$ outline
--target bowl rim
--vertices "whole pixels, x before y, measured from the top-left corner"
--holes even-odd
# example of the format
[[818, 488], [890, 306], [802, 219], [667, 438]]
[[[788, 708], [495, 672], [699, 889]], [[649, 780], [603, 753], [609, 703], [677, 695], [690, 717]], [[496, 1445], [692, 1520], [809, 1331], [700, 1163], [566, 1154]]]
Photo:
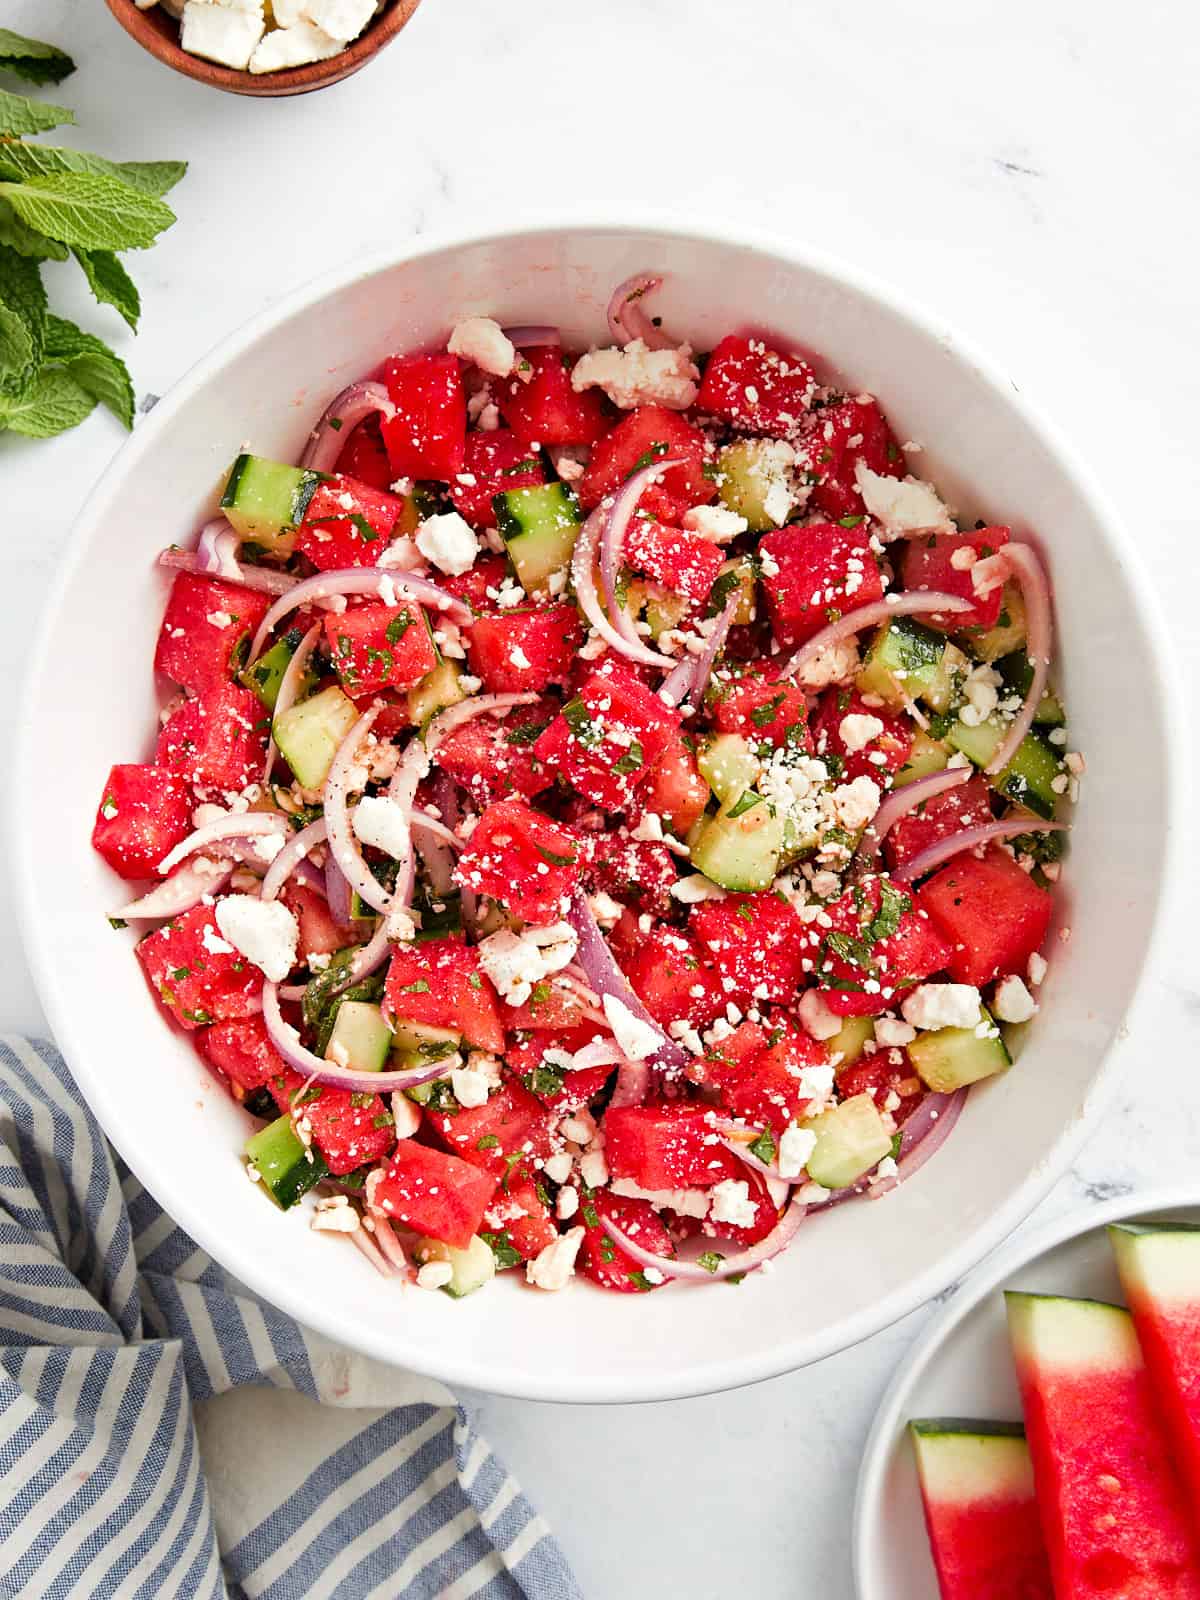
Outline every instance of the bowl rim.
[[[23, 681], [26, 692], [43, 675], [69, 581], [85, 561], [92, 539], [127, 475], [154, 449], [177, 412], [231, 361], [280, 323], [365, 279], [421, 257], [514, 239], [583, 232], [659, 238], [757, 251], [783, 264], [845, 283], [969, 365], [1036, 433], [1102, 531], [1122, 570], [1125, 586], [1146, 635], [1151, 687], [1165, 711], [1164, 725], [1182, 725], [1160, 606], [1125, 527], [1074, 450], [996, 362], [903, 292], [827, 252], [739, 222], [699, 222], [676, 212], [630, 210], [618, 222], [586, 215], [524, 218], [519, 222], [434, 232], [394, 248], [351, 260], [320, 275], [244, 322], [197, 360], [144, 417], [104, 470], [73, 526], [37, 628]], [[1148, 937], [1123, 1027], [1113, 1036], [1072, 1119], [1064, 1124], [1043, 1160], [993, 1213], [958, 1244], [882, 1300], [816, 1334], [807, 1334], [749, 1356], [739, 1353], [650, 1377], [547, 1373], [496, 1385], [485, 1356], [444, 1366], [433, 1350], [395, 1348], [395, 1335], [374, 1337], [366, 1329], [351, 1347], [380, 1361], [458, 1385], [519, 1398], [568, 1403], [632, 1403], [680, 1399], [733, 1389], [785, 1374], [851, 1348], [925, 1304], [996, 1249], [1031, 1212], [1070, 1164], [1114, 1090], [1119, 1065], [1128, 1055], [1129, 1023], [1145, 1002], [1145, 978], [1163, 952], [1169, 903], [1178, 878], [1179, 828], [1183, 798], [1182, 757], [1167, 738], [1162, 747], [1165, 836]], [[55, 1039], [107, 1137], [152, 1195], [173, 1195], [169, 1212], [194, 1241], [252, 1288], [260, 1279], [261, 1256], [212, 1225], [200, 1194], [174, 1196], [168, 1160], [142, 1150], [135, 1164], [123, 1148], [119, 1102], [110, 1098], [104, 1076], [88, 1072], [88, 1032], [75, 1020], [55, 978], [53, 943], [41, 915], [26, 818], [18, 799], [32, 778], [32, 731], [27, 723], [18, 729], [6, 827], [14, 868], [22, 940], [36, 988]], [[298, 1321], [344, 1346], [349, 1340], [334, 1308], [310, 1302], [288, 1282], [255, 1291]]]
[[899, 1420], [907, 1410], [912, 1389], [962, 1322], [1012, 1274], [1032, 1265], [1056, 1249], [1113, 1224], [1200, 1205], [1200, 1188], [1175, 1185], [1133, 1190], [1101, 1202], [1072, 1207], [1065, 1215], [1000, 1250], [954, 1294], [949, 1303], [934, 1317], [902, 1359], [888, 1383], [864, 1445], [852, 1516], [851, 1552], [855, 1591], [860, 1600], [875, 1600], [864, 1587], [869, 1538], [874, 1531], [877, 1507]]

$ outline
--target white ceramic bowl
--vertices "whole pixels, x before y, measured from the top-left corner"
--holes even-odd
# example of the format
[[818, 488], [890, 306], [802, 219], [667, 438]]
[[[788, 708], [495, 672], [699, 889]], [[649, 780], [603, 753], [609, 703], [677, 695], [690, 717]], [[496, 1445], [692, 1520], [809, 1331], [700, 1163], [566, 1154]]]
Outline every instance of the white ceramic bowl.
[[[776, 1375], [849, 1346], [915, 1307], [966, 1270], [1034, 1205], [1081, 1142], [1085, 1117], [1114, 1061], [1165, 885], [1175, 784], [1166, 680], [1154, 641], [1160, 631], [1127, 541], [1081, 471], [1008, 380], [938, 323], [845, 268], [781, 241], [755, 242], [657, 225], [551, 227], [456, 241], [420, 241], [398, 258], [353, 268], [303, 291], [251, 324], [201, 363], [143, 420], [92, 496], [58, 580], [27, 683], [16, 783], [15, 857], [31, 959], [45, 1010], [83, 1091], [128, 1164], [201, 1244], [269, 1300], [350, 1347], [448, 1380], [520, 1396], [576, 1401], [653, 1400], [713, 1391]], [[974, 1094], [954, 1138], [917, 1178], [881, 1203], [849, 1205], [813, 1224], [776, 1268], [741, 1287], [682, 1288], [631, 1299], [582, 1286], [549, 1296], [505, 1280], [463, 1303], [386, 1284], [349, 1247], [310, 1234], [303, 1212], [281, 1215], [247, 1182], [238, 1159], [247, 1123], [153, 1003], [125, 935], [104, 920], [124, 891], [88, 845], [94, 810], [109, 764], [148, 756], [158, 704], [150, 665], [167, 582], [152, 558], [167, 541], [188, 539], [212, 508], [226, 466], [247, 439], [264, 455], [293, 459], [329, 397], [389, 351], [438, 339], [464, 313], [560, 324], [569, 344], [601, 339], [610, 287], [642, 267], [667, 274], [659, 309], [669, 327], [703, 349], [738, 324], [766, 325], [819, 354], [825, 369], [881, 396], [900, 438], [924, 443], [920, 464], [964, 514], [1008, 523], [1044, 544], [1057, 586], [1062, 684], [1089, 767], [1063, 899], [1071, 942], [1053, 945], [1042, 1015], [1018, 1067]]]

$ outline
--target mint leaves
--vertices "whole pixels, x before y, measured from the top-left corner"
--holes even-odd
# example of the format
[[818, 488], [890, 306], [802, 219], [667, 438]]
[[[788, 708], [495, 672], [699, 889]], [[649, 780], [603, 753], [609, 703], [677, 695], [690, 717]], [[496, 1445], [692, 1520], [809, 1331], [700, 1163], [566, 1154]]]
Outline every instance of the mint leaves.
[[[29, 139], [76, 120], [70, 109], [0, 89], [0, 428], [31, 437], [50, 437], [77, 425], [102, 403], [127, 427], [133, 427], [133, 385], [123, 361], [103, 340], [50, 311], [41, 275], [42, 262], [75, 260], [98, 304], [112, 308], [136, 332], [141, 298], [119, 255], [151, 246], [176, 217], [163, 198], [187, 171], [182, 162], [117, 162], [66, 147], [29, 143]], [[75, 69], [71, 58], [59, 48], [0, 28], [0, 71], [39, 85], [59, 82]]]

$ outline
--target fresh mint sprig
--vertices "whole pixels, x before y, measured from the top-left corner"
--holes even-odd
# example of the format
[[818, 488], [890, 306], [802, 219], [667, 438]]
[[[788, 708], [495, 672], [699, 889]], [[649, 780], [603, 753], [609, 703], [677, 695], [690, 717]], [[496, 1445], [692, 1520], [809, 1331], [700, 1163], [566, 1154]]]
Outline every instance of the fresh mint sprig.
[[[133, 384], [123, 361], [102, 339], [51, 313], [41, 275], [42, 262], [76, 260], [97, 303], [111, 307], [136, 331], [141, 311], [139, 294], [120, 257], [126, 250], [147, 248], [177, 219], [163, 198], [186, 173], [185, 162], [115, 162], [77, 150], [27, 141], [76, 120], [70, 109], [0, 89], [0, 428], [31, 437], [50, 437], [77, 425], [102, 403], [130, 428], [134, 410]], [[0, 71], [37, 85], [59, 82], [76, 69], [70, 56], [56, 47], [0, 28]]]

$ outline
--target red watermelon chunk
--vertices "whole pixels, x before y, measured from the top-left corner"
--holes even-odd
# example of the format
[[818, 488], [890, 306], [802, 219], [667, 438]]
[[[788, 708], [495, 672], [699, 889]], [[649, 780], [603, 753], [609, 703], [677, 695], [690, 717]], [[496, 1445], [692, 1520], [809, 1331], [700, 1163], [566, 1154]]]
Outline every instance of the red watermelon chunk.
[[268, 739], [268, 717], [261, 704], [251, 692], [228, 682], [180, 705], [160, 731], [156, 755], [158, 762], [181, 773], [195, 788], [225, 794], [238, 793], [261, 778]]
[[406, 502], [401, 498], [339, 473], [317, 486], [307, 507], [297, 538], [297, 548], [321, 571], [375, 565], [397, 528], [397, 524], [406, 510]]
[[635, 469], [649, 465], [657, 458], [669, 458], [680, 463], [663, 472], [655, 484], [650, 485], [639, 503], [659, 516], [675, 507], [685, 508], [713, 500], [718, 486], [704, 474], [708, 445], [704, 434], [677, 412], [649, 404], [630, 412], [594, 447], [587, 469], [576, 487], [582, 506], [590, 509], [605, 496], [616, 492]]
[[576, 394], [571, 385], [571, 359], [556, 345], [531, 347], [520, 352], [515, 375], [497, 385], [497, 404], [513, 434], [524, 447], [592, 443], [607, 433], [612, 412], [599, 390], [591, 389]]
[[909, 1423], [918, 1466], [925, 1520], [942, 1600], [1055, 1600], [1040, 1526], [1029, 1451], [1019, 1424], [933, 1420]]
[[981, 598], [975, 591], [970, 567], [956, 565], [955, 558], [958, 552], [968, 549], [977, 559], [985, 559], [1009, 542], [1010, 530], [1006, 527], [986, 527], [970, 533], [935, 535], [903, 541], [900, 559], [900, 573], [905, 589], [947, 593], [971, 602], [974, 608], [967, 612], [926, 614], [921, 620], [928, 626], [946, 632], [956, 632], [968, 628], [990, 629], [996, 626], [1002, 602], [1003, 584], [998, 584]]
[[196, 1035], [197, 1047], [206, 1060], [234, 1086], [234, 1097], [240, 1099], [287, 1071], [286, 1065], [271, 1041], [261, 1014], [214, 1024]]
[[261, 971], [246, 961], [220, 934], [212, 906], [199, 905], [151, 933], [135, 947], [149, 982], [163, 1005], [181, 1026], [190, 1031], [223, 1020], [248, 1017], [259, 1010], [263, 979]]
[[794, 648], [849, 612], [883, 599], [883, 589], [879, 569], [865, 529], [858, 525], [847, 528], [835, 523], [815, 523], [804, 526], [788, 526], [767, 534], [758, 546], [772, 572], [763, 582], [773, 634], [782, 647]]
[[828, 1066], [829, 1052], [825, 1045], [809, 1036], [786, 1017], [775, 1018], [765, 1047], [732, 1065], [710, 1066], [709, 1078], [719, 1086], [722, 1101], [732, 1114], [753, 1125], [770, 1127], [779, 1136], [802, 1114], [814, 1097], [801, 1076], [807, 1068]]
[[491, 983], [481, 971], [474, 949], [448, 936], [394, 947], [385, 984], [384, 1013], [390, 1018], [456, 1031], [469, 1043], [487, 1051], [503, 1051], [504, 1031], [500, 1018], [497, 997]]
[[989, 784], [977, 773], [965, 783], [930, 798], [893, 824], [884, 841], [884, 851], [889, 867], [893, 870], [913, 859], [930, 846], [961, 831], [992, 821]]
[[[813, 725], [813, 745], [818, 757], [833, 756], [835, 774], [840, 782], [850, 782], [859, 777], [868, 777], [885, 789], [889, 777], [903, 766], [912, 748], [914, 725], [906, 713], [889, 711], [886, 707], [866, 705], [859, 693], [830, 689], [822, 696]], [[847, 716], [873, 718], [880, 726], [863, 745], [848, 741], [841, 728]], [[854, 723], [850, 728], [859, 729], [873, 724]]]
[[744, 1169], [713, 1130], [714, 1114], [707, 1106], [675, 1102], [664, 1105], [610, 1107], [604, 1118], [605, 1152], [610, 1173], [616, 1178], [629, 1178], [641, 1188], [651, 1191], [711, 1187], [725, 1179], [741, 1177]]
[[628, 819], [633, 823], [648, 812], [658, 816], [664, 828], [683, 839], [703, 814], [710, 797], [709, 786], [699, 771], [695, 756], [680, 734], [674, 733], [655, 760], [648, 777], [636, 790]]
[[631, 673], [616, 666], [610, 671], [591, 674], [575, 697], [539, 738], [533, 752], [547, 766], [560, 772], [579, 793], [606, 810], [622, 810], [639, 784], [645, 782], [656, 762], [677, 741], [680, 717]]
[[719, 546], [700, 536], [638, 515], [632, 520], [626, 535], [623, 552], [625, 563], [635, 571], [652, 577], [673, 593], [699, 603], [706, 601], [724, 561], [724, 553]]
[[808, 711], [805, 693], [791, 682], [772, 681], [753, 671], [743, 676], [717, 682], [709, 691], [714, 723], [718, 732], [740, 734], [756, 745], [765, 741], [778, 748], [788, 746], [809, 752], [812, 741], [807, 729]]
[[518, 1163], [521, 1169], [550, 1154], [550, 1114], [538, 1099], [516, 1079], [509, 1078], [490, 1093], [487, 1101], [479, 1107], [460, 1107], [453, 1111], [428, 1110], [429, 1122], [452, 1153], [469, 1163], [503, 1179], [511, 1168], [509, 1157], [521, 1154], [529, 1159]]
[[954, 949], [932, 918], [915, 904], [909, 892], [894, 885], [883, 875], [871, 875], [850, 889], [828, 908], [829, 928], [813, 927], [810, 937], [817, 950], [816, 974], [827, 1008], [841, 1016], [876, 1015], [893, 1008], [901, 994], [934, 973], [953, 967]]
[[454, 729], [438, 746], [435, 760], [440, 767], [466, 788], [481, 807], [513, 793], [530, 798], [551, 785], [554, 776], [533, 757], [533, 745], [558, 710], [556, 701], [547, 701], [540, 704], [515, 709], [502, 718], [480, 715]]
[[665, 1027], [675, 1021], [686, 1021], [696, 1028], [707, 1028], [725, 1009], [726, 997], [716, 974], [704, 960], [702, 950], [692, 934], [658, 926], [643, 938], [625, 964], [625, 971], [634, 990], [654, 1019]]
[[721, 340], [709, 356], [696, 404], [697, 409], [717, 417], [746, 432], [781, 435], [796, 431], [806, 416], [815, 383], [813, 371], [804, 358], [784, 355], [769, 346], [763, 338], [731, 335]]
[[544, 1249], [555, 1242], [559, 1235], [549, 1209], [535, 1182], [529, 1180], [519, 1181], [514, 1179], [497, 1191], [483, 1215], [483, 1232], [488, 1235], [500, 1269], [507, 1265], [518, 1265], [506, 1253], [506, 1247], [525, 1261], [533, 1259]]
[[1200, 1600], [1200, 1568], [1183, 1495], [1155, 1409], [1155, 1400], [1129, 1311], [1114, 1305], [1042, 1295], [1008, 1293], [1008, 1320], [1041, 1516], [1057, 1600]]
[[452, 481], [463, 468], [465, 456], [466, 406], [458, 360], [450, 354], [416, 355], [388, 359], [382, 375], [395, 409], [394, 416], [382, 420], [381, 431], [395, 477]]
[[336, 463], [338, 472], [378, 490], [388, 490], [395, 475], [391, 468], [382, 439], [378, 415], [371, 415], [350, 432]]
[[463, 470], [450, 485], [450, 495], [458, 512], [476, 528], [491, 528], [497, 524], [492, 498], [499, 493], [540, 484], [545, 481], [545, 471], [541, 461], [517, 435], [507, 428], [495, 431], [469, 433], [466, 438]]
[[650, 841], [633, 840], [624, 829], [597, 834], [588, 870], [589, 885], [621, 902], [659, 916], [665, 915], [679, 903], [671, 896], [671, 888], [678, 878], [675, 859], [665, 845]]
[[114, 765], [105, 783], [92, 834], [92, 846], [123, 879], [137, 880], [155, 876], [159, 862], [192, 831], [192, 803], [186, 782], [176, 773], [154, 765]]
[[917, 893], [918, 903], [952, 947], [947, 964], [954, 981], [981, 986], [1005, 974], [1025, 972], [1030, 955], [1038, 949], [1045, 938], [1053, 908], [1052, 896], [1038, 886], [1006, 852], [993, 845], [981, 859], [971, 855], [960, 856], [929, 878]]
[[584, 630], [577, 607], [570, 601], [543, 607], [506, 610], [478, 617], [469, 630], [468, 651], [472, 671], [480, 677], [488, 693], [541, 692], [553, 684], [563, 684], [568, 680], [577, 651], [584, 641]]
[[689, 925], [722, 979], [726, 996], [743, 1008], [760, 1001], [791, 1002], [804, 982], [804, 961], [809, 952], [809, 934], [789, 904], [779, 895], [767, 894], [732, 894], [721, 900], [700, 902], [690, 913]]
[[414, 686], [437, 665], [437, 656], [423, 609], [415, 603], [392, 607], [385, 604], [370, 604], [327, 616], [324, 626], [326, 638], [340, 682], [351, 696], [362, 697], [387, 688], [405, 690]]
[[601, 1218], [606, 1217], [643, 1248], [661, 1256], [672, 1257], [675, 1253], [674, 1243], [663, 1222], [649, 1202], [640, 1198], [619, 1196], [603, 1189], [585, 1197], [578, 1214], [586, 1230], [582, 1250], [582, 1270], [591, 1280], [604, 1288], [621, 1293], [646, 1292], [660, 1286], [647, 1278], [641, 1264], [615, 1243], [601, 1225]]
[[197, 694], [233, 679], [243, 664], [248, 644], [268, 608], [270, 598], [238, 585], [182, 572], [175, 577], [156, 647], [154, 668], [166, 678]]
[[387, 1167], [377, 1176], [368, 1180], [368, 1205], [377, 1214], [401, 1222], [422, 1234], [457, 1248], [465, 1248], [482, 1225], [484, 1213], [497, 1187], [496, 1177], [455, 1157], [409, 1140], [400, 1141]]
[[816, 411], [798, 449], [799, 464], [815, 479], [809, 501], [810, 507], [836, 519], [862, 514], [865, 508], [856, 486], [856, 468], [859, 461], [879, 475], [903, 477], [905, 469], [904, 457], [877, 402], [871, 398], [850, 398]]
[[584, 844], [576, 833], [516, 799], [495, 802], [480, 816], [455, 870], [455, 882], [475, 893], [490, 895], [525, 922], [540, 926], [560, 921], [579, 876]]

